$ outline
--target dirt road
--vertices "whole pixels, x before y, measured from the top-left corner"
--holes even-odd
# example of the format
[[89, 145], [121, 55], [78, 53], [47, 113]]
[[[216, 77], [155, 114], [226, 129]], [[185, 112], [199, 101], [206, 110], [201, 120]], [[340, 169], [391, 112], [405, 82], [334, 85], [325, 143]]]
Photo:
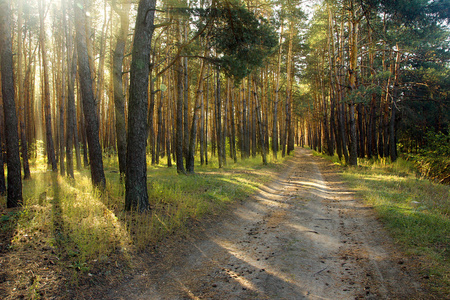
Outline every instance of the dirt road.
[[370, 208], [366, 206], [340, 181], [340, 177], [330, 163], [312, 156], [310, 151], [298, 148], [295, 156], [286, 164], [286, 168], [278, 179], [265, 187], [251, 199], [237, 206], [229, 215], [201, 230], [188, 240], [178, 242], [174, 245], [166, 245], [158, 257], [149, 258], [141, 273], [111, 292], [107, 298], [114, 299], [427, 299], [426, 295], [413, 275], [409, 272], [411, 262], [401, 256], [383, 230]]

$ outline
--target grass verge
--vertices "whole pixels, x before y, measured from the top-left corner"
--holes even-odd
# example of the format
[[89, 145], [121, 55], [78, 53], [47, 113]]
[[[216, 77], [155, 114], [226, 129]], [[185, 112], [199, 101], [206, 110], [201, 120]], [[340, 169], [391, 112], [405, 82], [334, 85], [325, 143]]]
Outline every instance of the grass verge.
[[[196, 163], [196, 174], [187, 176], [177, 175], [176, 167], [168, 168], [163, 160], [158, 166], [148, 166], [148, 189], [151, 209], [148, 213], [124, 212], [124, 185], [120, 180], [115, 156], [105, 156], [104, 162], [107, 187], [105, 192], [100, 193], [91, 186], [89, 170], [84, 169], [75, 172], [75, 181], [47, 170], [43, 155], [39, 155], [32, 163], [32, 179], [23, 182], [24, 204], [22, 209], [7, 210], [5, 197], [0, 198], [0, 232], [3, 240], [0, 244], [5, 244], [3, 254], [11, 264], [3, 274], [0, 269], [0, 290], [6, 291], [15, 297], [38, 295], [30, 298], [44, 298], [58, 292], [61, 286], [54, 286], [53, 291], [49, 291], [49, 286], [61, 279], [56, 270], [53, 275], [47, 274], [55, 265], [68, 274], [64, 287], [79, 283], [86, 278], [90, 280], [89, 284], [97, 284], [93, 275], [112, 271], [102, 271], [102, 264], [117, 266], [116, 271], [120, 272], [124, 262], [137, 251], [151, 249], [166, 236], [177, 234], [188, 234], [191, 225], [220, 213], [230, 204], [247, 198], [260, 186], [270, 181], [283, 167], [283, 160], [274, 161], [270, 158], [267, 166], [263, 166], [260, 157], [249, 159], [235, 163], [229, 159], [225, 168], [217, 169], [217, 158], [212, 157], [208, 166], [200, 166]], [[34, 259], [36, 262], [31, 272], [26, 270]], [[120, 256], [120, 263], [114, 260]], [[23, 282], [18, 287], [16, 282]], [[46, 281], [46, 277], [53, 282]]]
[[[450, 186], [435, 183], [427, 179], [418, 177], [413, 164], [400, 158], [396, 162], [392, 163], [385, 159], [373, 160], [358, 160], [358, 167], [347, 167], [341, 166], [344, 179], [352, 186], [367, 203], [374, 207], [379, 217], [394, 239], [403, 249], [406, 254], [418, 256], [423, 264], [421, 271], [424, 277], [429, 280], [429, 286], [434, 292], [447, 297], [450, 293]], [[339, 165], [339, 161], [334, 157], [325, 157], [328, 159]]]

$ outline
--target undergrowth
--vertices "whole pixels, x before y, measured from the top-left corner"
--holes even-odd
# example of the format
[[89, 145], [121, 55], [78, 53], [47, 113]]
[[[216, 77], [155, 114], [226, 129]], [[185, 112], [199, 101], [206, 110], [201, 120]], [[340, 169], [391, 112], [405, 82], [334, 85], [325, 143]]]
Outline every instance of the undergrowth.
[[[396, 241], [401, 245], [407, 254], [419, 256], [424, 265], [423, 272], [425, 278], [429, 278], [430, 286], [433, 290], [442, 295], [450, 295], [450, 186], [438, 184], [430, 180], [418, 176], [415, 166], [410, 162], [400, 158], [394, 164], [385, 159], [372, 160], [360, 159], [357, 167], [342, 167], [344, 179], [364, 198], [367, 203], [374, 207], [380, 218]], [[326, 157], [339, 165], [336, 158]]]
[[124, 212], [124, 184], [120, 179], [117, 163], [117, 156], [105, 155], [104, 162], [107, 185], [106, 190], [102, 192], [92, 188], [89, 170], [85, 169], [75, 171], [75, 181], [48, 170], [42, 152], [31, 162], [32, 172], [32, 179], [23, 182], [24, 201], [23, 208], [18, 211], [9, 211], [5, 209], [6, 201], [4, 197], [0, 199], [1, 216], [0, 221], [4, 231], [14, 231], [9, 248], [13, 250], [22, 246], [25, 237], [37, 237], [58, 253], [62, 267], [73, 271], [74, 279], [81, 272], [89, 272], [92, 262], [107, 261], [111, 253], [119, 253], [127, 257], [135, 251], [150, 249], [165, 237], [175, 234], [187, 234], [191, 225], [207, 217], [218, 214], [231, 203], [247, 198], [261, 185], [271, 180], [275, 173], [281, 169], [283, 160], [274, 161], [270, 157], [268, 166], [263, 166], [260, 158], [252, 158], [236, 163], [229, 159], [227, 166], [217, 169], [217, 158], [211, 157], [209, 166], [199, 166], [200, 162], [196, 163], [196, 174], [187, 176], [177, 174], [175, 166], [168, 168], [164, 159], [158, 166], [148, 166], [148, 189], [151, 209], [148, 213]]

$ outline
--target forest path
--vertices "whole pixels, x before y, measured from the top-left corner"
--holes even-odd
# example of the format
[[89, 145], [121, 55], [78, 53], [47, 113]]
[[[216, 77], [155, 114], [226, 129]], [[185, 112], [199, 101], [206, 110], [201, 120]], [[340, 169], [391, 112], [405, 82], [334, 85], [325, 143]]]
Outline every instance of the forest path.
[[152, 257], [147, 260], [140, 273], [110, 293], [107, 299], [425, 299], [419, 283], [409, 271], [411, 263], [397, 251], [376, 219], [371, 208], [363, 204], [340, 180], [340, 176], [329, 162], [313, 156], [310, 150], [297, 149], [295, 157], [289, 160], [285, 169], [276, 180], [261, 189], [254, 197], [237, 206], [231, 213], [205, 228], [187, 240], [177, 242], [173, 245], [165, 245], [158, 258]]

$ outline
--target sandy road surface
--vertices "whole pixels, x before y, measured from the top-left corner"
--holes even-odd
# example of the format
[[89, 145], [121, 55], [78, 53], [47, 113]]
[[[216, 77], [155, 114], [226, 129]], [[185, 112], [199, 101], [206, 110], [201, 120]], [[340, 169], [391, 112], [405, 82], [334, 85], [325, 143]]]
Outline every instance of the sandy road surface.
[[109, 293], [109, 299], [428, 299], [419, 284], [409, 272], [411, 263], [397, 252], [374, 216], [372, 210], [364, 205], [342, 183], [339, 176], [329, 162], [313, 157], [308, 150], [297, 149], [295, 157], [286, 164], [286, 168], [277, 180], [266, 186], [253, 198], [236, 207], [233, 212], [187, 240], [165, 247], [158, 258], [149, 258], [138, 275]]

